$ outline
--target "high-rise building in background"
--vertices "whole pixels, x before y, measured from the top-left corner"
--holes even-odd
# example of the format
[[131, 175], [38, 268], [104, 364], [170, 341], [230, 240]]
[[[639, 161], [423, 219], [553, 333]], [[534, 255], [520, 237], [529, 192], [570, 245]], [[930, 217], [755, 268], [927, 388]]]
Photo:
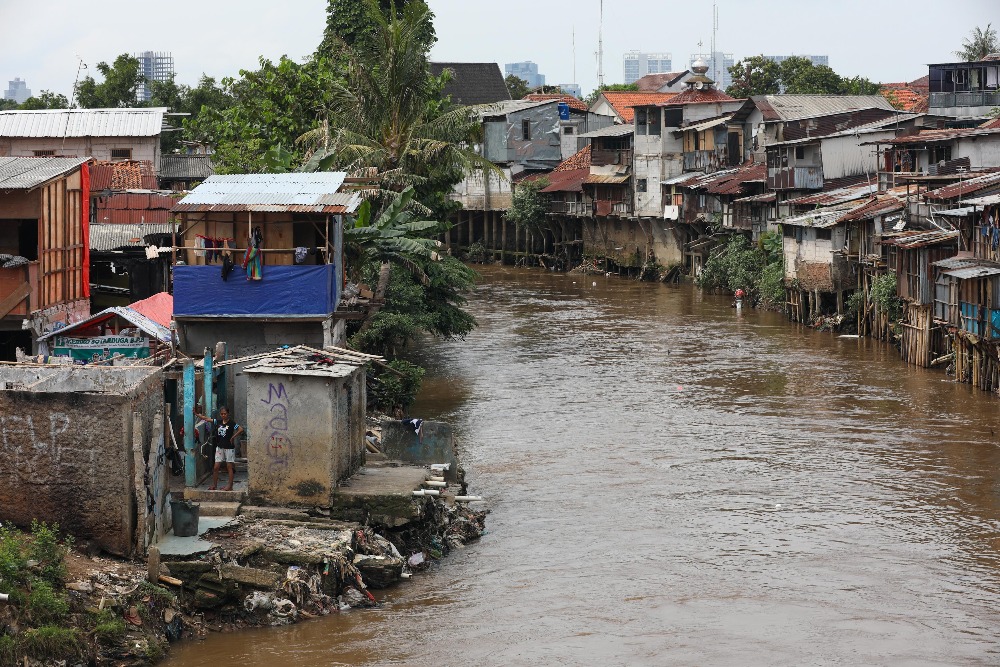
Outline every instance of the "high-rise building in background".
[[637, 51], [630, 51], [625, 53], [623, 58], [624, 70], [624, 84], [634, 84], [638, 79], [649, 74], [666, 73], [672, 71], [672, 53], [648, 53]]
[[32, 94], [31, 90], [26, 87], [26, 82], [15, 76], [13, 80], [9, 81], [9, 86], [4, 95], [4, 99], [13, 100], [19, 104], [24, 103]]
[[728, 68], [735, 64], [733, 53], [725, 53], [716, 51], [715, 53], [697, 53], [691, 55], [690, 60], [689, 68], [694, 66], [695, 61], [701, 59], [708, 67], [707, 76], [713, 80], [719, 90], [725, 90], [732, 84], [732, 78]]
[[582, 87], [578, 84], [573, 83], [569, 84], [557, 84], [561, 92], [571, 95], [579, 99], [582, 99]]
[[150, 82], [167, 82], [175, 74], [173, 57], [171, 53], [146, 51], [136, 56], [140, 63], [140, 74], [145, 78], [145, 82], [140, 85], [137, 98], [141, 101], [148, 101], [152, 93]]
[[545, 76], [539, 73], [537, 64], [531, 61], [523, 61], [521, 62], [505, 64], [505, 71], [506, 75], [513, 75], [518, 77], [525, 81], [529, 88], [537, 88], [545, 85]]
[[826, 55], [797, 55], [793, 54], [793, 56], [788, 55], [774, 56], [775, 55], [769, 56], [765, 55], [764, 58], [779, 64], [791, 57], [799, 57], [809, 59], [813, 65], [818, 66], [822, 65], [829, 66], [829, 57]]

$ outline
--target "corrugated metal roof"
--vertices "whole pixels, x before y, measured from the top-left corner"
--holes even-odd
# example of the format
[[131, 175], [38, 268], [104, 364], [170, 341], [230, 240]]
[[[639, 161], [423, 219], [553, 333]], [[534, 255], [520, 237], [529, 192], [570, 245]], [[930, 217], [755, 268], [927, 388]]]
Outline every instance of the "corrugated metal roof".
[[754, 101], [765, 112], [765, 120], [798, 120], [842, 113], [855, 110], [868, 109], [882, 109], [894, 111], [892, 106], [882, 95], [855, 96], [851, 95], [765, 95], [753, 97]]
[[963, 203], [975, 206], [987, 206], [1000, 204], [1000, 194], [995, 194], [982, 197], [966, 199]]
[[108, 308], [84, 320], [38, 337], [39, 341], [59, 336], [65, 336], [76, 330], [85, 329], [116, 316], [121, 317], [148, 335], [165, 343], [169, 343], [171, 339], [171, 334], [170, 330], [136, 311], [127, 307], [114, 307]]
[[347, 175], [342, 172], [317, 172], [313, 173], [216, 175], [204, 181], [174, 206], [174, 211], [223, 211], [353, 213], [362, 201], [361, 195], [355, 192], [339, 192]]
[[981, 261], [971, 257], [960, 257], [956, 256], [933, 262], [932, 265], [947, 270], [967, 267], [977, 265]]
[[587, 177], [586, 184], [622, 184], [626, 183], [631, 179], [630, 175], [596, 174], [591, 174]]
[[744, 203], [770, 203], [776, 201], [776, 193], [772, 191], [746, 197], [734, 200], [737, 202]]
[[975, 207], [962, 207], [960, 208], [949, 209], [940, 211], [935, 211], [934, 214], [937, 215], [952, 217], [964, 217], [975, 212]]
[[74, 170], [89, 160], [89, 158], [49, 157], [0, 157], [0, 190], [30, 190], [51, 180]]
[[1000, 186], [1000, 172], [994, 172], [981, 175], [956, 183], [926, 192], [925, 197], [931, 200], [946, 200], [956, 198], [970, 193], [977, 192], [981, 190]]
[[897, 145], [941, 142], [964, 138], [970, 138], [1000, 134], [1000, 128], [987, 128], [979, 127], [975, 128], [937, 129], [923, 130], [916, 134], [897, 137], [893, 139], [870, 143], [888, 144]]
[[51, 138], [74, 137], [147, 137], [158, 136], [164, 128], [163, 121], [167, 107], [134, 109], [75, 109], [16, 111], [0, 111], [0, 137], [44, 137]]
[[845, 211], [845, 207], [839, 206], [813, 211], [806, 214], [784, 218], [779, 221], [781, 225], [787, 225], [805, 227], [811, 227], [823, 229], [832, 227], [836, 225]]
[[583, 138], [614, 137], [632, 135], [634, 132], [634, 125], [630, 124], [614, 125], [578, 135], [578, 137]]
[[943, 230], [934, 230], [922, 231], [903, 232], [893, 236], [884, 238], [882, 244], [893, 245], [905, 249], [915, 249], [947, 242], [951, 242], [958, 238], [959, 234], [958, 230], [951, 231]]
[[816, 193], [793, 199], [788, 200], [782, 203], [797, 206], [819, 205], [824, 206], [834, 205], [867, 198], [878, 190], [877, 185], [864, 185], [847, 187]]
[[996, 275], [1000, 275], [1000, 266], [986, 266], [981, 265], [964, 268], [960, 268], [951, 270], [942, 271], [942, 274], [961, 279], [972, 279], [986, 277]]
[[583, 184], [588, 181], [590, 172], [589, 167], [586, 167], [574, 170], [554, 171], [543, 177], [549, 180], [549, 185], [540, 191], [546, 193], [563, 192], [581, 192]]
[[552, 99], [546, 100], [534, 100], [522, 99], [520, 100], [504, 100], [491, 104], [482, 106], [480, 110], [480, 114], [482, 118], [504, 116], [513, 113], [533, 108], [557, 103], [557, 100]]
[[161, 155], [159, 175], [161, 179], [203, 179], [212, 176], [215, 172], [211, 157], [207, 155]]
[[121, 248], [140, 248], [146, 246], [145, 237], [154, 234], [171, 234], [177, 230], [177, 223], [136, 223], [114, 224], [97, 222], [89, 225], [89, 234], [90, 250], [95, 251], [109, 251]]
[[690, 130], [699, 132], [727, 123], [732, 118], [733, 114], [728, 114], [680, 128], [684, 131]]
[[841, 218], [841, 222], [855, 221], [869, 219], [874, 219], [875, 216], [882, 215], [904, 209], [905, 205], [904, 201], [893, 196], [883, 196], [874, 198], [867, 202], [851, 210]]

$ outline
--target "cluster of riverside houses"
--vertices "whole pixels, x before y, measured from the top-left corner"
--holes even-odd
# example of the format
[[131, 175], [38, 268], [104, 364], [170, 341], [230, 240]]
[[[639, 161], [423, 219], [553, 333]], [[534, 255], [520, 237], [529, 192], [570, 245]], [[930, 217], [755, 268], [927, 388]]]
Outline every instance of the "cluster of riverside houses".
[[[993, 117], [1000, 104], [1000, 53], [981, 61], [930, 65], [928, 76], [906, 84], [892, 84], [874, 96], [768, 95], [736, 100], [718, 89], [699, 63], [689, 71], [645, 77], [638, 92], [605, 92], [588, 108], [573, 97], [530, 94], [525, 100], [497, 100], [483, 113], [484, 155], [506, 171], [507, 179], [466, 178], [454, 195], [464, 206], [445, 242], [464, 248], [477, 244], [500, 257], [570, 266], [594, 258], [610, 268], [672, 267], [696, 277], [709, 256], [736, 234], [755, 240], [768, 230], [782, 233], [788, 316], [801, 322], [845, 314], [849, 295], [864, 293], [859, 324], [864, 334], [885, 338], [897, 331], [904, 360], [923, 367], [953, 359], [959, 377], [991, 391], [1000, 388], [997, 342], [1000, 338], [1000, 118]], [[548, 224], [522, 231], [502, 217], [516, 187], [545, 177], [543, 192], [549, 195]], [[898, 295], [904, 303], [901, 323], [888, 322], [887, 314], [867, 297], [874, 280], [892, 270], [898, 276]]]

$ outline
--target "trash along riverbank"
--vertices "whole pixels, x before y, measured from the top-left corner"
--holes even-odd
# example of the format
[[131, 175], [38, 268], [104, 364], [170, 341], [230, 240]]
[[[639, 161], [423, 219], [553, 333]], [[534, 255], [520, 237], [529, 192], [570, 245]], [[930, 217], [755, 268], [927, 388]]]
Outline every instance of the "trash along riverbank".
[[59, 540], [56, 527], [37, 525], [29, 533], [6, 526], [0, 529], [0, 667], [55, 665], [151, 665], [165, 656], [172, 642], [201, 638], [211, 632], [229, 632], [247, 628], [290, 624], [378, 604], [372, 590], [396, 585], [483, 534], [487, 511], [473, 509], [450, 494], [430, 495], [415, 492], [413, 500], [418, 518], [399, 527], [339, 521], [312, 510], [266, 507], [248, 508], [231, 521], [204, 534], [212, 548], [187, 557], [160, 555], [154, 547], [146, 565], [87, 554], [88, 545]]

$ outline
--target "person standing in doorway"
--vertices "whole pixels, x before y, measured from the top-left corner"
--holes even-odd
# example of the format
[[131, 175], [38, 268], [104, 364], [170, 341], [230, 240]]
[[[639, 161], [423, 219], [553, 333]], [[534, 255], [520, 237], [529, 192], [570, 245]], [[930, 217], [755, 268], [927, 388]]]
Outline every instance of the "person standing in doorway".
[[213, 419], [195, 412], [195, 416], [212, 424], [213, 439], [216, 446], [213, 473], [213, 482], [209, 490], [217, 490], [221, 464], [226, 462], [229, 478], [229, 485], [222, 490], [233, 491], [235, 472], [235, 446], [237, 437], [243, 433], [243, 427], [230, 418], [229, 410], [225, 407], [221, 407], [219, 411], [219, 418]]

